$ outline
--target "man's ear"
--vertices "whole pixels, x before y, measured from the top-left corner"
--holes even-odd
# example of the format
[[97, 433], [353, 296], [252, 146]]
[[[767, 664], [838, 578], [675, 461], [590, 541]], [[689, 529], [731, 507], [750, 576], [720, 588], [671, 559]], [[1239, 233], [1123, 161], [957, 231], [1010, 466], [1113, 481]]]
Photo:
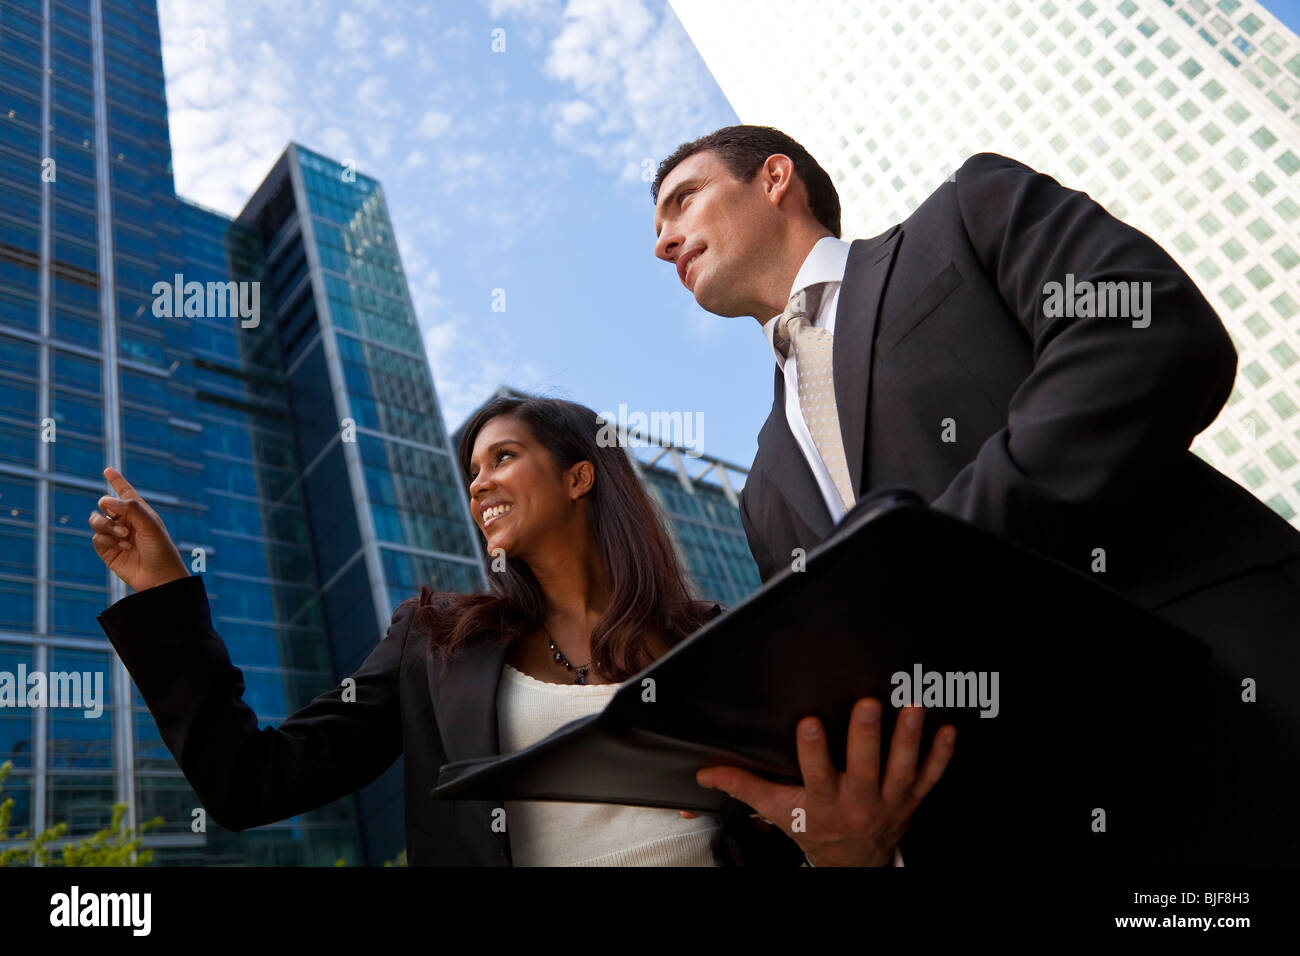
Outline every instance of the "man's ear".
[[768, 157], [760, 171], [766, 196], [773, 205], [780, 205], [784, 198], [793, 193], [796, 174], [792, 159], [785, 154], [777, 153]]

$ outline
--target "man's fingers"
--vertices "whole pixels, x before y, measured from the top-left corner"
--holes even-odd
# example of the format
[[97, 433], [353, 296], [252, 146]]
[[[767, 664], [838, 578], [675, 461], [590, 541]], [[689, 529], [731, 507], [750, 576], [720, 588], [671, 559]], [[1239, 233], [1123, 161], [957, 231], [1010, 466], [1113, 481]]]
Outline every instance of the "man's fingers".
[[950, 725], [942, 728], [936, 735], [929, 753], [913, 785], [911, 793], [913, 801], [919, 802], [941, 778], [954, 753], [955, 747], [956, 728]]
[[796, 726], [796, 741], [798, 758], [804, 789], [811, 797], [829, 802], [835, 799], [838, 772], [832, 762], [826, 735], [820, 721], [814, 717], [806, 717]]
[[850, 793], [855, 799], [872, 802], [878, 797], [881, 737], [881, 717], [882, 707], [879, 701], [865, 697], [857, 702], [851, 715], [847, 738], [846, 783]]
[[914, 780], [922, 730], [924, 709], [920, 707], [908, 706], [900, 710], [892, 738], [881, 791], [882, 799], [888, 803], [896, 803], [907, 793]]
[[765, 819], [779, 820], [788, 815], [782, 808], [784, 798], [797, 788], [768, 781], [740, 768], [724, 766], [702, 768], [697, 774], [697, 780], [706, 774], [710, 785], [727, 793], [734, 798], [746, 804]]

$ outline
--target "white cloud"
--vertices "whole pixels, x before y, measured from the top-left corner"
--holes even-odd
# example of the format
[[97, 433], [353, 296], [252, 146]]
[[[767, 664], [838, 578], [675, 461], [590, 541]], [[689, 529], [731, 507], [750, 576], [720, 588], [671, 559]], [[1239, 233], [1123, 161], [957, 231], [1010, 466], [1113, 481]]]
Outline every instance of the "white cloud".
[[367, 23], [366, 19], [354, 13], [344, 11], [339, 15], [334, 34], [335, 41], [342, 50], [354, 50], [365, 46], [369, 39]]
[[484, 0], [490, 16], [495, 19], [511, 16], [520, 16], [531, 19], [551, 19], [559, 12], [560, 6], [559, 0]]
[[321, 151], [328, 155], [336, 157], [355, 157], [357, 152], [352, 134], [338, 126], [329, 126], [320, 131], [317, 135], [316, 140]]
[[374, 74], [365, 78], [356, 88], [355, 96], [358, 104], [376, 119], [381, 120], [390, 119], [401, 113], [401, 108], [396, 99], [389, 94], [387, 87], [387, 77], [382, 74]]
[[407, 39], [401, 35], [391, 35], [382, 38], [380, 42], [381, 49], [386, 57], [392, 58], [397, 56], [404, 52], [407, 48]]
[[543, 385], [543, 374], [535, 364], [529, 361], [503, 361], [498, 353], [481, 344], [481, 323], [475, 323], [462, 313], [451, 313], [424, 327], [423, 338], [432, 367], [446, 426], [452, 430], [458, 427], [474, 409], [487, 400], [502, 384], [526, 390], [540, 390]]
[[563, 103], [559, 105], [560, 121], [567, 125], [576, 126], [586, 122], [596, 116], [596, 110], [591, 104], [583, 100], [576, 100]]
[[422, 117], [416, 129], [416, 133], [426, 139], [432, 139], [442, 135], [451, 127], [452, 116], [447, 113], [429, 109]]
[[718, 125], [714, 98], [699, 95], [717, 87], [668, 3], [651, 4], [643, 0], [570, 0], [557, 18], [557, 4], [543, 0], [481, 0], [493, 17], [513, 16], [546, 28], [553, 34], [544, 68], [546, 74], [579, 94], [551, 103], [547, 112], [556, 140], [616, 171], [626, 181], [643, 181], [643, 170], [651, 169], [677, 145]]
[[[230, 215], [238, 212], [286, 145], [294, 128], [294, 82], [288, 65], [274, 56], [269, 44], [259, 41], [254, 27], [234, 15], [229, 0], [209, 0], [202, 4], [173, 0], [162, 0], [160, 7], [163, 58], [170, 112], [169, 121], [177, 192]], [[194, 46], [195, 30], [204, 38], [200, 49]]]
[[[442, 34], [442, 39], [450, 43], [461, 44], [468, 42], [471, 35], [468, 26], [462, 24], [447, 28]], [[427, 51], [421, 46], [422, 54], [427, 56]]]

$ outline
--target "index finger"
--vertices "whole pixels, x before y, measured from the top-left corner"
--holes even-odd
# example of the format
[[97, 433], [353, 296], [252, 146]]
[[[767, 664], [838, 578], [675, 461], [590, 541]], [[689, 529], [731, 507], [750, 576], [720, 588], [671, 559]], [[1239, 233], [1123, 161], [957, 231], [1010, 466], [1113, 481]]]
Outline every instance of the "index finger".
[[110, 466], [104, 469], [103, 475], [109, 482], [119, 497], [136, 492], [133, 487], [118, 470]]
[[812, 716], [801, 719], [796, 729], [796, 749], [803, 785], [806, 792], [823, 800], [829, 801], [834, 799], [834, 789], [838, 773], [831, 759], [826, 735], [820, 721]]

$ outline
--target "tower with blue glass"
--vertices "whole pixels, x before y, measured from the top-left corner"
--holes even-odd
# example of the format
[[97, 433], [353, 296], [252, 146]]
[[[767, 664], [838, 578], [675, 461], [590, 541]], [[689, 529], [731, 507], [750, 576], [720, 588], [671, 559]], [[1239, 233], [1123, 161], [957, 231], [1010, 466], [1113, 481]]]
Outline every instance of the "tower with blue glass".
[[[483, 583], [463, 489], [459, 484], [379, 183], [291, 144], [239, 216], [233, 219], [175, 196], [156, 5], [122, 0], [3, 0], [0, 4], [0, 423], [0, 671], [98, 671], [106, 675], [103, 713], [94, 719], [62, 709], [0, 707], [0, 759], [15, 765], [2, 794], [15, 800], [12, 830], [38, 831], [65, 821], [74, 840], [106, 827], [114, 801], [128, 804], [130, 821], [166, 819], [143, 839], [160, 864], [359, 864], [391, 860], [402, 846], [400, 763], [364, 791], [288, 821], [239, 833], [192, 826], [199, 803], [157, 734], [156, 726], [95, 618], [127, 591], [92, 552], [87, 518], [108, 488], [100, 475], [106, 463], [118, 466], [159, 513], [209, 595], [214, 624], [244, 676], [247, 702], [271, 726], [351, 672], [381, 637], [394, 608], [421, 585], [477, 590]], [[193, 283], [211, 291], [180, 308], [165, 307], [163, 290]], [[219, 306], [224, 288], [234, 303], [256, 304], [252, 319]]]

